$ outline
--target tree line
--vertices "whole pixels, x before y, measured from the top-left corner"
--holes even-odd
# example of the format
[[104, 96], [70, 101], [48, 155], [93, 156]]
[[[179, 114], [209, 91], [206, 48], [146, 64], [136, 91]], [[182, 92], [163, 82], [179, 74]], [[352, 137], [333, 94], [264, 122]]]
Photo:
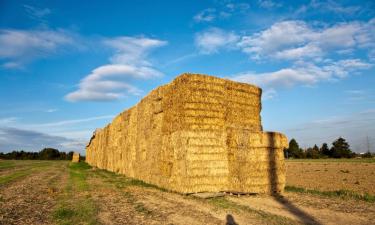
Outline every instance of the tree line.
[[45, 148], [38, 152], [27, 152], [22, 150], [20, 151], [13, 151], [8, 153], [4, 153], [0, 152], [0, 159], [24, 160], [72, 160], [73, 152], [73, 151], [68, 152], [68, 153], [64, 152], [60, 152], [59, 150], [52, 148]]
[[314, 159], [321, 158], [353, 158], [358, 156], [371, 158], [375, 156], [370, 152], [360, 155], [356, 153], [351, 151], [349, 144], [344, 138], [340, 137], [334, 141], [331, 148], [329, 148], [327, 143], [323, 143], [321, 147], [318, 147], [315, 143], [315, 145], [304, 150], [300, 148], [296, 140], [292, 138], [289, 143], [289, 147], [284, 150], [285, 158], [310, 158]]

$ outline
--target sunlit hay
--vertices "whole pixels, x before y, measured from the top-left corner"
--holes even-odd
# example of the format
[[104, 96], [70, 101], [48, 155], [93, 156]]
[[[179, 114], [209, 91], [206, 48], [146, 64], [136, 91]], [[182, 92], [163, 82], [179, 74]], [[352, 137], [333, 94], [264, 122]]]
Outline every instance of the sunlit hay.
[[76, 152], [74, 152], [72, 158], [72, 162], [76, 162], [76, 163], [80, 162], [80, 154]]
[[261, 108], [261, 89], [255, 86], [236, 82], [205, 75], [193, 74], [183, 74], [171, 82], [152, 91], [135, 106], [121, 113], [105, 128], [96, 130], [86, 149], [86, 161], [93, 166], [123, 174], [171, 190], [183, 193], [228, 191], [234, 192], [261, 193], [281, 192], [285, 184], [285, 167], [282, 148], [287, 147], [287, 140], [285, 136], [279, 133], [262, 132], [260, 112]]

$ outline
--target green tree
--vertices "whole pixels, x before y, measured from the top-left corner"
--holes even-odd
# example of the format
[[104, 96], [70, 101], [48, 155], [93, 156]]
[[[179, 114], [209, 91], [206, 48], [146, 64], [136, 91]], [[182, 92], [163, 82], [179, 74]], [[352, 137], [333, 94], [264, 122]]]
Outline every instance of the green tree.
[[299, 146], [296, 140], [295, 139], [291, 139], [290, 143], [289, 141], [289, 146], [286, 150], [286, 153], [288, 157], [299, 158], [304, 158], [304, 153], [300, 147]]
[[332, 143], [332, 149], [331, 147], [332, 157], [337, 158], [349, 158], [353, 157], [353, 154], [351, 150], [350, 151], [350, 146], [346, 140], [344, 138], [340, 137]]
[[40, 159], [48, 160], [59, 159], [60, 157], [60, 153], [57, 149], [51, 148], [44, 148], [44, 149], [40, 151], [39, 156]]
[[315, 159], [320, 158], [320, 151], [318, 146], [316, 145], [315, 144], [313, 148], [308, 148], [306, 151], [306, 157], [309, 158]]
[[325, 156], [330, 157], [332, 154], [329, 148], [327, 143], [323, 143], [320, 149], [321, 154]]

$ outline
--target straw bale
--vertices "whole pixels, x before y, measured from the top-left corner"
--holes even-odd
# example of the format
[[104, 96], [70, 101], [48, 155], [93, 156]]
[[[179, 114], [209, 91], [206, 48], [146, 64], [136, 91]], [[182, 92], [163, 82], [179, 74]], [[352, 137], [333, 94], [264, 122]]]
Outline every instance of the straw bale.
[[78, 163], [79, 161], [80, 163], [80, 154], [76, 152], [74, 152], [72, 158], [72, 162]]
[[261, 122], [261, 89], [252, 85], [235, 82], [206, 75], [192, 74], [183, 74], [171, 82], [152, 91], [135, 106], [121, 113], [114, 118], [112, 122], [102, 129], [97, 129], [86, 148], [86, 158], [88, 163], [99, 168], [119, 173], [151, 183], [167, 189], [183, 193], [212, 192], [226, 191], [240, 193], [259, 193], [282, 192], [285, 184], [285, 165], [283, 155], [283, 150], [287, 145], [287, 140], [285, 136], [279, 133], [271, 132], [263, 132]]

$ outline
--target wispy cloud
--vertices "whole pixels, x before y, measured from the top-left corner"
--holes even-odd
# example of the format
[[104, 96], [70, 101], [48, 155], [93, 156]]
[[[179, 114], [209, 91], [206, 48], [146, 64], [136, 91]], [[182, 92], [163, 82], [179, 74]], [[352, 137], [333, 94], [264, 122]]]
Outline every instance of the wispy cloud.
[[58, 109], [56, 108], [52, 108], [48, 109], [44, 112], [51, 113], [58, 111]]
[[234, 14], [242, 14], [246, 12], [250, 7], [251, 6], [247, 3], [235, 3], [233, 2], [225, 3], [225, 1], [218, 4], [216, 8], [208, 8], [201, 11], [196, 14], [193, 18], [193, 20], [197, 23], [207, 23], [212, 22], [218, 19], [225, 19], [230, 17]]
[[333, 53], [339, 54], [346, 51], [350, 51], [357, 48], [362, 48], [375, 45], [375, 34], [372, 32], [375, 28], [375, 18], [366, 23], [354, 21], [355, 22], [340, 23], [323, 29], [312, 26], [303, 21], [284, 21], [275, 23], [269, 28], [260, 32], [247, 36], [243, 36], [239, 44], [243, 51], [248, 54], [254, 59], [269, 58], [275, 58], [285, 60], [294, 60], [308, 58], [318, 58]]
[[4, 118], [0, 118], [0, 125], [6, 125], [14, 123], [19, 119], [16, 117], [6, 117]]
[[340, 115], [318, 119], [310, 122], [295, 125], [295, 126], [285, 129], [285, 133], [290, 137], [294, 137], [298, 140], [303, 140], [302, 146], [311, 146], [315, 144], [320, 144], [324, 142], [331, 144], [338, 136], [342, 136], [348, 140], [354, 151], [361, 152], [366, 151], [366, 136], [369, 136], [370, 139], [375, 140], [375, 109], [370, 109], [346, 115]]
[[81, 101], [109, 101], [121, 99], [126, 96], [126, 94], [138, 95], [142, 93], [142, 91], [128, 82], [129, 78], [138, 79], [148, 79], [164, 75], [153, 67], [152, 63], [147, 60], [147, 56], [151, 50], [166, 45], [168, 42], [159, 40], [142, 37], [118, 37], [111, 39], [107, 39], [103, 41], [103, 43], [116, 51], [110, 59], [110, 64], [106, 64], [96, 68], [80, 82], [79, 89], [66, 95], [65, 99], [72, 102]]
[[45, 17], [50, 14], [51, 14], [51, 10], [48, 8], [38, 8], [33, 6], [27, 5], [23, 5], [24, 8], [29, 15], [31, 17], [35, 19], [41, 19]]
[[321, 0], [311, 0], [309, 3], [301, 6], [296, 10], [297, 14], [308, 13], [306, 12], [313, 11], [317, 11], [321, 12], [334, 13], [338, 15], [340, 14], [344, 14], [351, 15], [360, 11], [361, 7], [356, 5], [352, 5], [344, 6], [339, 1], [327, 0], [319, 1]]
[[0, 29], [0, 58], [3, 62], [3, 67], [8, 69], [21, 68], [26, 64], [40, 58], [46, 57], [56, 53], [64, 47], [73, 46], [76, 44], [74, 36], [71, 32], [61, 29], [56, 30], [48, 29], [20, 30], [12, 29]]
[[282, 3], [276, 1], [268, 0], [259, 0], [258, 3], [259, 7], [267, 9], [270, 9], [282, 7]]
[[86, 118], [69, 120], [57, 121], [58, 122], [45, 123], [26, 125], [29, 127], [37, 128], [40, 127], [57, 127], [61, 126], [77, 124], [82, 123], [98, 120], [100, 120], [112, 118], [115, 116], [113, 115], [106, 115], [102, 116], [99, 116]]
[[195, 44], [201, 54], [211, 54], [216, 53], [221, 49], [228, 49], [236, 47], [236, 44], [239, 40], [239, 36], [232, 32], [225, 31], [221, 29], [217, 28], [210, 28], [206, 30], [195, 35]]
[[350, 72], [354, 72], [370, 68], [373, 65], [365, 62], [364, 62], [359, 59], [350, 59], [346, 60], [342, 60], [323, 65], [318, 66], [314, 64], [305, 62], [296, 64], [296, 65], [290, 68], [286, 68], [278, 70], [273, 72], [256, 74], [257, 73], [243, 73], [232, 77], [232, 79], [237, 81], [256, 84], [264, 88], [278, 89], [284, 87], [291, 87], [297, 85], [313, 85], [319, 82], [324, 81], [330, 81], [334, 80], [341, 79], [349, 75]]
[[209, 22], [213, 21], [216, 17], [216, 9], [212, 8], [208, 8], [203, 10], [194, 16], [193, 18], [195, 22]]
[[46, 147], [52, 147], [67, 151], [77, 150], [84, 153], [84, 142], [82, 142], [75, 140], [59, 136], [55, 136], [43, 133], [37, 131], [31, 130], [20, 129], [12, 127], [0, 127], [0, 151], [24, 150], [31, 151], [38, 151]]

